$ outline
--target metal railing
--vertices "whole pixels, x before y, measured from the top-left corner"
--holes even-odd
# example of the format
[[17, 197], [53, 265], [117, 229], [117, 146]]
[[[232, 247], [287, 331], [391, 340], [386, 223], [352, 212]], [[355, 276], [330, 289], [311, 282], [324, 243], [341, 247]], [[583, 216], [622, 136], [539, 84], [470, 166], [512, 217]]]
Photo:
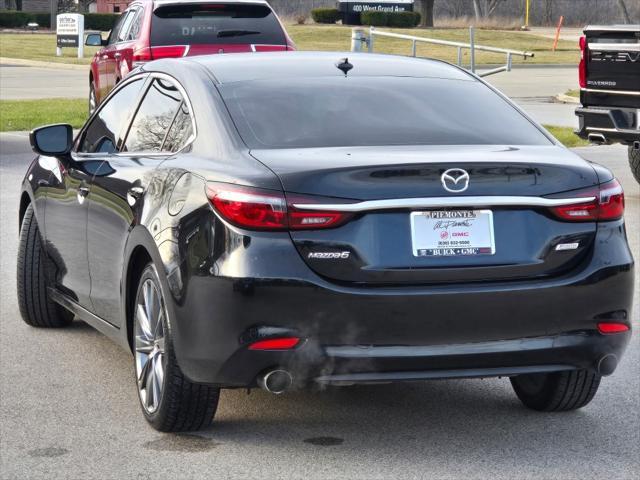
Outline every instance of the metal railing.
[[506, 55], [506, 62], [504, 66], [482, 71], [477, 74], [482, 77], [504, 71], [508, 72], [511, 71], [512, 63], [512, 56], [520, 56], [526, 58], [534, 57], [534, 53], [481, 45], [476, 45], [474, 38], [474, 27], [469, 28], [470, 43], [466, 43], [402, 34], [378, 30], [374, 27], [370, 27], [368, 38], [364, 30], [357, 28], [352, 30], [352, 37], [351, 50], [355, 52], [363, 51], [365, 44], [369, 53], [374, 52], [374, 37], [384, 37], [412, 41], [411, 56], [416, 57], [417, 43], [424, 43], [454, 47], [457, 48], [457, 65], [463, 67], [463, 50], [467, 48], [470, 52], [470, 63], [469, 70], [475, 74], [476, 70], [475, 55], [476, 51], [483, 51], [497, 53], [502, 53]]

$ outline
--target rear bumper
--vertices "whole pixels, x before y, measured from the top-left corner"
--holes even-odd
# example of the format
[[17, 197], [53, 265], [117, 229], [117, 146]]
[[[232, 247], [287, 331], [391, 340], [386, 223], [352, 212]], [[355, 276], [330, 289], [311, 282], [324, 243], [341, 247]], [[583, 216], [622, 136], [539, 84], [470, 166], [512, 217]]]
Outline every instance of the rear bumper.
[[631, 144], [636, 141], [640, 141], [640, 133], [637, 110], [612, 107], [578, 107], [575, 112], [579, 120], [579, 127], [576, 133], [580, 138], [596, 141], [599, 143], [618, 143]]
[[[183, 271], [179, 283], [170, 274], [168, 283], [182, 285], [181, 294], [171, 305], [174, 319], [173, 332], [177, 359], [183, 371], [192, 381], [230, 387], [254, 387], [258, 374], [279, 366], [291, 372], [296, 382], [347, 383], [402, 381], [435, 378], [509, 376], [529, 372], [587, 369], [597, 371], [604, 357], [610, 355], [605, 373], [611, 373], [629, 341], [630, 332], [604, 336], [597, 332], [597, 322], [611, 320], [630, 322], [633, 291], [633, 260], [627, 244], [622, 221], [600, 226], [590, 256], [575, 270], [561, 277], [522, 281], [381, 288], [336, 285], [318, 276], [305, 265], [287, 235], [255, 234], [249, 242], [234, 243], [233, 270], [227, 270], [222, 260], [218, 261], [216, 273], [190, 275]], [[296, 335], [305, 341], [290, 351], [253, 351], [247, 345], [262, 338]], [[227, 271], [242, 275], [223, 275]]]

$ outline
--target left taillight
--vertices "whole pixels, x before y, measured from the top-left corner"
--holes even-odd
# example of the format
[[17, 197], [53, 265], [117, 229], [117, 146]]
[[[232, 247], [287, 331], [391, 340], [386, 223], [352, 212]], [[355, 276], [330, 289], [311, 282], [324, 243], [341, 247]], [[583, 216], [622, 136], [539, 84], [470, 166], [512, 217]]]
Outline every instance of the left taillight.
[[587, 72], [586, 71], [586, 65], [588, 53], [586, 37], [582, 35], [579, 40], [579, 44], [581, 55], [578, 68], [579, 78], [579, 84], [580, 88], [586, 88], [587, 84], [586, 83]]
[[208, 183], [207, 188], [207, 196], [213, 207], [220, 216], [233, 225], [246, 229], [274, 231], [332, 228], [343, 224], [352, 216], [348, 213], [329, 211], [303, 210], [294, 206], [294, 204], [310, 204], [319, 203], [319, 198], [312, 196], [296, 195], [288, 201], [283, 192], [221, 183]]
[[184, 56], [188, 53], [189, 47], [188, 45], [171, 45], [167, 46], [145, 47], [134, 50], [133, 55], [133, 65], [138, 66], [149, 61], [167, 58], [175, 58]]
[[583, 196], [591, 199], [581, 203], [569, 205], [562, 205], [551, 208], [552, 213], [560, 219], [571, 221], [610, 221], [622, 218], [624, 213], [624, 193], [622, 188], [618, 181], [615, 179], [592, 189], [587, 189], [580, 192], [574, 192], [573, 197], [578, 197]]

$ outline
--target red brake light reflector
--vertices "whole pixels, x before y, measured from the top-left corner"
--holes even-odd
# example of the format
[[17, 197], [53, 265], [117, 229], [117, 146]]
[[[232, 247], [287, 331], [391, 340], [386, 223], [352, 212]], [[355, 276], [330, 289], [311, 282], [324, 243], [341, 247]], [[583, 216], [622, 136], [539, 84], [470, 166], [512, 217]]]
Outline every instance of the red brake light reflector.
[[597, 324], [598, 330], [601, 334], [610, 334], [621, 333], [629, 330], [629, 326], [623, 323], [602, 322]]
[[298, 345], [300, 341], [300, 339], [296, 337], [286, 337], [282, 338], [277, 338], [258, 341], [253, 343], [249, 346], [249, 350], [286, 350], [291, 349]]

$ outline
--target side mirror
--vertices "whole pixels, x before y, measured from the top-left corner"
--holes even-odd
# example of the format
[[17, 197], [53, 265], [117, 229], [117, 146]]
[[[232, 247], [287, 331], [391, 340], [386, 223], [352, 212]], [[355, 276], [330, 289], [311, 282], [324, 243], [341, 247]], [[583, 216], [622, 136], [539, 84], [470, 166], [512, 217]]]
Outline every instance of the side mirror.
[[86, 36], [85, 43], [86, 46], [101, 46], [105, 45], [105, 41], [102, 38], [101, 34], [99, 33], [91, 33]]
[[61, 156], [69, 153], [73, 145], [73, 130], [71, 125], [67, 124], [56, 124], [37, 128], [30, 132], [29, 138], [33, 150], [39, 154], [49, 156]]

